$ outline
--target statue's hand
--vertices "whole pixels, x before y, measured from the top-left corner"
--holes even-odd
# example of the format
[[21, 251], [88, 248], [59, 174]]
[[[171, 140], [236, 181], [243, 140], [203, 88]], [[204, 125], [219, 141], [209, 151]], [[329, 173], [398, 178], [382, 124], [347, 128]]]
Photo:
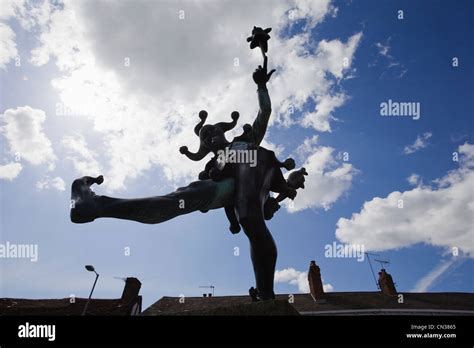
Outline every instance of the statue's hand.
[[289, 199], [294, 200], [297, 194], [297, 193], [296, 189], [292, 188], [288, 188], [287, 193], [286, 191], [286, 195]]
[[186, 146], [181, 146], [179, 149], [180, 153], [182, 154], [186, 154], [188, 151], [188, 147]]
[[260, 87], [265, 87], [266, 84], [269, 80], [271, 76], [275, 71], [275, 69], [271, 70], [268, 74], [267, 71], [267, 57], [265, 57], [264, 60], [264, 64], [263, 68], [260, 64], [253, 74], [253, 78], [255, 83]]
[[280, 209], [280, 205], [276, 199], [272, 197], [268, 197], [268, 198], [264, 204], [264, 216], [265, 220], [269, 220], [273, 218], [274, 214]]

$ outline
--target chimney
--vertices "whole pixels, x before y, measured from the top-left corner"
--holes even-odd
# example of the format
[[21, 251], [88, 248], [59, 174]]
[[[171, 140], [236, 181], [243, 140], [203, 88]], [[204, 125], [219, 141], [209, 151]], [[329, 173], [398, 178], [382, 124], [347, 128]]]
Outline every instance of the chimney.
[[390, 296], [394, 296], [397, 295], [397, 292], [391, 275], [387, 273], [385, 269], [382, 268], [380, 272], [379, 273], [379, 278], [378, 283], [382, 293]]
[[308, 279], [310, 290], [311, 295], [316, 302], [324, 297], [324, 291], [322, 282], [321, 278], [320, 267], [316, 265], [315, 261], [314, 260], [310, 262], [310, 265], [308, 273]]
[[121, 297], [121, 301], [123, 305], [128, 305], [135, 300], [139, 296], [139, 292], [141, 287], [141, 282], [136, 278], [132, 277], [128, 277], [125, 281], [125, 286]]

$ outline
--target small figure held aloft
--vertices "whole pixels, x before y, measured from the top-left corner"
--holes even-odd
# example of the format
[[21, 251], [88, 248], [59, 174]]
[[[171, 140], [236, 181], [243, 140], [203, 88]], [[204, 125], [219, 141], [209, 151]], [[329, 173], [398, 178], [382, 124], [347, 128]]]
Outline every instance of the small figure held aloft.
[[250, 42], [250, 48], [253, 49], [256, 47], [260, 47], [262, 52], [263, 57], [265, 57], [265, 53], [267, 53], [268, 49], [268, 42], [266, 42], [270, 39], [270, 35], [268, 33], [273, 29], [269, 28], [263, 29], [264, 28], [254, 26], [251, 36], [247, 38], [247, 42]]

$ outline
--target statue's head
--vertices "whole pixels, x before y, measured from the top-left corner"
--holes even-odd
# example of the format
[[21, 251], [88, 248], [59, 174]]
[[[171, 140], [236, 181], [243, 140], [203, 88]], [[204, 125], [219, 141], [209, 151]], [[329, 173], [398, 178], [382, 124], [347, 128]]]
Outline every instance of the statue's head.
[[226, 132], [234, 128], [239, 117], [239, 113], [235, 111], [231, 113], [232, 122], [220, 122], [213, 125], [204, 125], [208, 115], [206, 111], [202, 110], [199, 114], [200, 122], [195, 126], [194, 131], [200, 140], [200, 146], [197, 153], [192, 153], [188, 151], [187, 147], [182, 147], [179, 151], [192, 160], [198, 161], [205, 157], [210, 152], [214, 153], [225, 148], [229, 143], [225, 136]]
[[200, 143], [206, 148], [210, 150], [210, 152], [216, 153], [217, 151], [222, 149], [229, 144], [225, 136], [225, 133], [222, 128], [215, 125], [206, 125], [201, 128], [199, 133]]

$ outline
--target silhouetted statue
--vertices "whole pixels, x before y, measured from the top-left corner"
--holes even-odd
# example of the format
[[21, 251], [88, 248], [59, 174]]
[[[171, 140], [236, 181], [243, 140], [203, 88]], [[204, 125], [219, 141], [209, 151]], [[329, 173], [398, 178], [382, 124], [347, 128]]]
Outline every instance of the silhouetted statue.
[[[229, 221], [231, 233], [238, 233], [242, 227], [250, 242], [251, 255], [256, 281], [255, 298], [266, 300], [274, 298], [273, 284], [277, 252], [275, 243], [265, 223], [280, 207], [279, 203], [286, 198], [294, 199], [298, 188], [304, 188], [304, 176], [308, 174], [304, 168], [293, 172], [289, 175], [288, 180], [284, 179], [281, 168], [289, 170], [294, 169], [295, 165], [293, 158], [281, 162], [277, 159], [274, 152], [259, 146], [265, 135], [271, 111], [271, 104], [266, 85], [275, 70], [267, 71], [266, 45], [270, 29], [253, 28], [253, 40], [262, 50], [264, 58], [263, 66], [259, 66], [253, 74], [253, 79], [258, 87], [259, 112], [252, 125], [245, 124], [242, 135], [236, 137], [229, 143], [224, 134], [235, 127], [240, 114], [234, 110], [231, 115], [232, 122], [220, 122], [213, 125], [206, 124], [207, 112], [203, 110], [199, 113], [200, 122], [193, 128], [200, 141], [197, 153], [190, 152], [185, 145], [179, 151], [193, 161], [199, 161], [210, 153], [214, 155], [199, 175], [199, 180], [166, 195], [136, 199], [123, 199], [97, 195], [89, 188], [93, 183], [100, 185], [103, 181], [103, 177], [84, 177], [73, 181], [71, 197], [73, 203], [71, 211], [71, 220], [76, 223], [84, 223], [105, 217], [130, 220], [152, 224], [160, 223], [178, 216], [196, 211], [206, 212], [211, 209], [224, 208]], [[255, 153], [255, 163], [229, 160], [221, 154], [251, 153]], [[270, 196], [270, 192], [279, 193], [276, 198]]]

